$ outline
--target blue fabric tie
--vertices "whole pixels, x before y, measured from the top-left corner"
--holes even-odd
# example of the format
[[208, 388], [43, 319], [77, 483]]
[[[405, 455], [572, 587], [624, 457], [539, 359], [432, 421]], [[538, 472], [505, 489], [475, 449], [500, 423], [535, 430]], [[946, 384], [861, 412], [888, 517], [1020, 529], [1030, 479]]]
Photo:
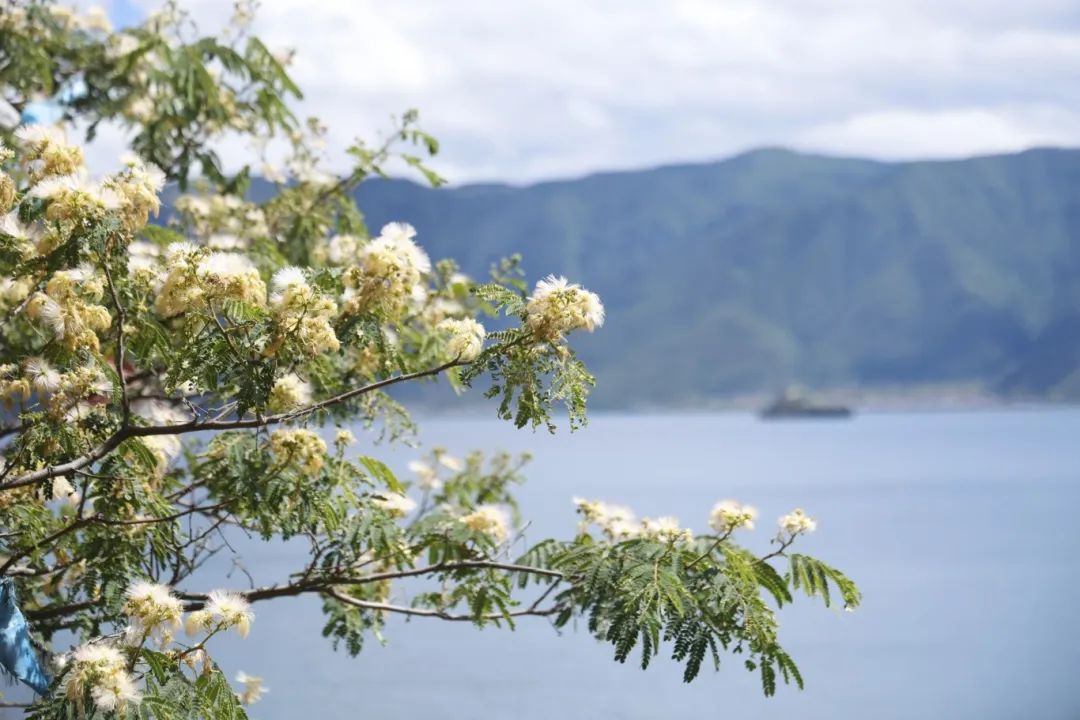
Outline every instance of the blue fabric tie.
[[0, 578], [0, 665], [9, 673], [33, 689], [40, 695], [46, 694], [49, 684], [49, 680], [42, 669], [30, 640], [28, 624], [17, 603], [14, 583], [11, 578]]

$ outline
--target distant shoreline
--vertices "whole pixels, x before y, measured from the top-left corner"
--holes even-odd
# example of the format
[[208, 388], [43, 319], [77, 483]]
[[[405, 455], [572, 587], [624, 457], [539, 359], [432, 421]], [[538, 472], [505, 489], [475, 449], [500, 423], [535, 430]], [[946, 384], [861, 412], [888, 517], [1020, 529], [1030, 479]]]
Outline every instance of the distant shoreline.
[[[934, 413], [994, 411], [1024, 411], [1080, 408], [1079, 400], [1031, 397], [1006, 398], [981, 391], [976, 388], [952, 385], [897, 389], [835, 389], [808, 392], [817, 402], [850, 407], [857, 416], [861, 414], [897, 413]], [[749, 393], [738, 396], [668, 404], [590, 405], [589, 410], [592, 414], [617, 415], [729, 413], [756, 414], [775, 399], [775, 394]], [[416, 413], [431, 417], [450, 416], [474, 417], [488, 415], [489, 404], [480, 401], [449, 404], [419, 402]]]

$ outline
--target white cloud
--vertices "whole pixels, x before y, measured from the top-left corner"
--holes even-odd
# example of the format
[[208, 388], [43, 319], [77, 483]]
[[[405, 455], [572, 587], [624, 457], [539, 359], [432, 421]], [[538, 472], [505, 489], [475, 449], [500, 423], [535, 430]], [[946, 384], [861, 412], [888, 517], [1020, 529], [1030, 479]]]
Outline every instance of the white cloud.
[[1009, 109], [975, 109], [933, 111], [913, 111], [905, 110], [870, 112], [810, 128], [794, 139], [793, 146], [844, 155], [871, 156], [881, 158], [939, 158], [1018, 151], [1031, 147], [1075, 144], [1080, 135], [1080, 114], [1063, 113], [1055, 111], [1016, 113]]
[[[355, 136], [374, 137], [392, 114], [414, 106], [445, 149], [435, 165], [454, 181], [497, 179], [520, 181], [676, 161], [710, 159], [764, 144], [892, 158], [954, 156], [1048, 144], [1079, 144], [1080, 15], [1073, 0], [729, 0], [343, 0], [263, 0], [256, 31], [273, 46], [293, 46], [299, 51], [293, 71], [307, 94], [300, 111], [321, 115], [332, 127], [332, 148], [340, 149]], [[222, 0], [189, 0], [185, 4], [207, 28], [223, 23], [230, 11]], [[227, 154], [238, 158], [245, 149], [230, 147]]]

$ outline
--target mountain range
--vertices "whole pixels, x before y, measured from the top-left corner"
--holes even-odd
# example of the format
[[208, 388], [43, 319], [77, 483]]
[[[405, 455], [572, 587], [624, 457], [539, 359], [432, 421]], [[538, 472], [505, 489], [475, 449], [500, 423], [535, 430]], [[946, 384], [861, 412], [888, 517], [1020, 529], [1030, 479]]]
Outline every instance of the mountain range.
[[1005, 397], [1080, 399], [1080, 150], [1051, 149], [950, 161], [887, 162], [808, 155], [780, 149], [761, 149], [718, 162], [611, 173], [525, 186], [483, 184], [434, 189], [403, 180], [378, 180], [361, 185], [356, 195], [372, 229], [392, 220], [410, 221], [433, 257], [454, 257], [465, 271], [480, 278], [499, 257], [520, 251], [532, 281], [554, 271], [599, 292], [608, 310], [603, 330], [574, 340], [599, 382], [593, 401], [600, 406], [692, 405], [799, 384], [812, 388], [886, 388], [962, 384]]

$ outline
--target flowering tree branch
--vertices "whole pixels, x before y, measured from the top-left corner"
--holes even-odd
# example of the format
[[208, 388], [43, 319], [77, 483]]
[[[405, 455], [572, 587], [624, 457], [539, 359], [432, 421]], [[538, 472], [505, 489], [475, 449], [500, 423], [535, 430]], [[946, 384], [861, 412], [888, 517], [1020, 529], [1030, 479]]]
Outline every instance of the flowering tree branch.
[[15, 477], [0, 484], [0, 492], [67, 475], [90, 465], [106, 457], [128, 439], [164, 435], [176, 435], [200, 432], [261, 428], [281, 423], [291, 422], [359, 396], [396, 384], [439, 374], [450, 368], [465, 364], [457, 360], [452, 360], [429, 369], [394, 376], [346, 391], [298, 410], [272, 415], [247, 419], [199, 421], [163, 426], [123, 426], [91, 452], [67, 462], [51, 466]]

